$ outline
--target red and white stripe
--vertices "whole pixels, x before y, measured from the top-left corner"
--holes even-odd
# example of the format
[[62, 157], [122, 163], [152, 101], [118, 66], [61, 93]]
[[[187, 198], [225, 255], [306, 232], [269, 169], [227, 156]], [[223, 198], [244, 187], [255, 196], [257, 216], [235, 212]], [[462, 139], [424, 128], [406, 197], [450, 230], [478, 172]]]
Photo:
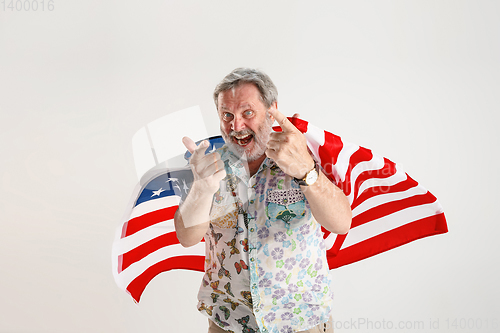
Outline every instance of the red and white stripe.
[[400, 166], [366, 148], [344, 142], [337, 136], [313, 126], [302, 120], [295, 118], [289, 118], [306, 136], [309, 148], [322, 166], [327, 176], [341, 188], [351, 203], [353, 218], [350, 232], [345, 235], [334, 235], [324, 229], [328, 260], [331, 269], [352, 263], [372, 256], [420, 238], [447, 232], [446, 220], [441, 206], [434, 196], [405, 173]]
[[[179, 242], [175, 232], [173, 217], [179, 203], [180, 197], [175, 195], [144, 202], [133, 208], [128, 208], [129, 216], [124, 217], [123, 222], [117, 231], [112, 251], [113, 274], [119, 287], [129, 293], [135, 301], [139, 302], [142, 293], [149, 282], [160, 273], [173, 269], [183, 269], [203, 271], [204, 267], [205, 251], [203, 242], [185, 249]], [[129, 206], [133, 207], [142, 188], [136, 187]]]

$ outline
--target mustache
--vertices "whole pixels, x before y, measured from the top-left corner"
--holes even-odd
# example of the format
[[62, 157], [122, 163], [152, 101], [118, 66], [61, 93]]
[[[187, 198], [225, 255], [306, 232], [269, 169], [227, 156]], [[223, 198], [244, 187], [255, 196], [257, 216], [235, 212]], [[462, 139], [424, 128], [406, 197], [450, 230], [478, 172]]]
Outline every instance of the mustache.
[[230, 138], [231, 137], [238, 136], [251, 135], [255, 136], [255, 132], [250, 129], [245, 129], [241, 131], [232, 131], [228, 134]]

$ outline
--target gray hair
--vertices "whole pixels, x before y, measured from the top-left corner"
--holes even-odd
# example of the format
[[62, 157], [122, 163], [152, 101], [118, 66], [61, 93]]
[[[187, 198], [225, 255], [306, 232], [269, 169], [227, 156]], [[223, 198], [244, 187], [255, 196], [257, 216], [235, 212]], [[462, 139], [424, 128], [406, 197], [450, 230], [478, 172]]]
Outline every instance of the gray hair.
[[271, 107], [272, 104], [277, 101], [278, 93], [276, 87], [268, 75], [259, 70], [250, 68], [236, 68], [223, 79], [216, 87], [213, 94], [214, 101], [218, 110], [218, 97], [220, 93], [237, 87], [242, 84], [247, 83], [251, 83], [255, 85], [260, 92], [260, 98], [267, 108]]

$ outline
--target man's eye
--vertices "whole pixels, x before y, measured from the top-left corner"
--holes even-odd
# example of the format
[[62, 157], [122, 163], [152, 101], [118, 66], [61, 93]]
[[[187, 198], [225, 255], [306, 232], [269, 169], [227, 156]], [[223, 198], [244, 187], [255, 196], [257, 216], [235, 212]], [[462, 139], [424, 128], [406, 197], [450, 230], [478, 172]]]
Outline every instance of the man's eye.
[[228, 120], [232, 119], [233, 115], [230, 113], [227, 112], [223, 113], [223, 116], [224, 120]]
[[245, 111], [244, 114], [246, 117], [251, 117], [253, 115], [253, 111], [252, 111], [248, 110], [250, 111]]

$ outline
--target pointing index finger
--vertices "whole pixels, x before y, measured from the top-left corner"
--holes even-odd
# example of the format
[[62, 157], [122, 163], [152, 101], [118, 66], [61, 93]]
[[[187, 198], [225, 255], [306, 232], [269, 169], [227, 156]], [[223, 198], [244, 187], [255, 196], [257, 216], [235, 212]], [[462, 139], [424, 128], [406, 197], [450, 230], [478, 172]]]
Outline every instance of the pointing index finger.
[[276, 109], [272, 111], [272, 115], [278, 123], [280, 127], [281, 127], [283, 132], [288, 132], [295, 131], [296, 127], [288, 120], [286, 116], [279, 111], [279, 110]]
[[204, 156], [204, 153], [208, 147], [209, 146], [207, 141], [205, 140], [201, 142], [197, 147], [196, 144], [191, 138], [187, 137], [182, 137], [182, 141], [185, 146], [192, 155], [192, 157], [202, 155], [200, 156]]
[[187, 137], [183, 137], [182, 140], [182, 141], [184, 145], [188, 150], [191, 154], [195, 151], [197, 147], [195, 143], [191, 138]]

